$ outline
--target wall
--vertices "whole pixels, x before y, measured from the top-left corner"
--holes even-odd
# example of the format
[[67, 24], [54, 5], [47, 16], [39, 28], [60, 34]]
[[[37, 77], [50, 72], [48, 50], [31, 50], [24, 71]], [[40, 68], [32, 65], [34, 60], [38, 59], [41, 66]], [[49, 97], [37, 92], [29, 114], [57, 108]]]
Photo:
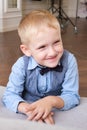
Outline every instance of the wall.
[[[50, 0], [35, 1], [29, 0], [22, 0], [22, 11], [23, 15], [27, 14], [28, 12], [34, 9], [48, 9], [50, 6]], [[76, 8], [77, 0], [72, 0], [74, 1], [70, 0], [63, 0], [62, 3], [63, 5], [62, 6], [63, 10], [67, 13], [69, 17], [75, 17], [76, 15]], [[56, 2], [55, 6], [58, 6], [58, 0], [55, 0], [55, 4]]]
[[[20, 11], [10, 12], [5, 12], [4, 9], [4, 1], [7, 1], [5, 0], [0, 0], [0, 32], [8, 31], [12, 30], [17, 29], [17, 27], [21, 18], [29, 12], [34, 9], [48, 9], [50, 6], [50, 0], [43, 0], [39, 1], [29, 0], [19, 0], [23, 3], [19, 3], [21, 4], [21, 9]], [[78, 0], [72, 0], [74, 1], [70, 0], [63, 0], [62, 3], [62, 7], [63, 9], [69, 17], [76, 17], [76, 5]], [[55, 0], [56, 2], [55, 6], [58, 7], [58, 0]]]
[[3, 8], [3, 5], [2, 7], [3, 1], [1, 0], [0, 3], [0, 32], [1, 32], [3, 25], [3, 18], [2, 20], [3, 16], [3, 10], [2, 12]]
[[[22, 17], [21, 8], [21, 7], [20, 5], [20, 9], [18, 5], [17, 10], [16, 8], [12, 9], [12, 7], [9, 11], [7, 4], [7, 0], [0, 0], [0, 32], [4, 32], [13, 30], [17, 29], [19, 22]], [[18, 0], [19, 2], [19, 6], [20, 4], [21, 5], [21, 1], [22, 0]]]
[[22, 0], [22, 14], [24, 15], [31, 11], [31, 10], [38, 9], [47, 9], [48, 7], [48, 1], [46, 0], [37, 1], [27, 0]]
[[78, 15], [80, 17], [84, 17], [82, 18], [86, 17], [87, 19], [87, 0], [79, 0]]
[[77, 4], [77, 0], [64, 0], [65, 4], [66, 4], [66, 8], [68, 16], [71, 17], [76, 17], [76, 12]]

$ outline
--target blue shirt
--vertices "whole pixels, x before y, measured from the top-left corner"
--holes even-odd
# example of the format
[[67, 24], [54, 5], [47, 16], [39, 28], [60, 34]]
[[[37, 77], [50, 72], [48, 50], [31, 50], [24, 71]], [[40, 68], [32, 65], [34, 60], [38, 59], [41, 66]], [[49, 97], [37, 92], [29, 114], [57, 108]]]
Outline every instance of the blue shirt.
[[[68, 55], [67, 58], [63, 59], [64, 63], [66, 66], [64, 72], [64, 74], [57, 72], [59, 73], [53, 72], [51, 71], [43, 75], [41, 75], [39, 71], [40, 69], [39, 65], [37, 63], [33, 58], [34, 57], [29, 57], [29, 60], [26, 66], [25, 64], [24, 57], [20, 57], [13, 66], [12, 69], [12, 71], [9, 77], [9, 81], [7, 85], [6, 90], [3, 97], [3, 101], [7, 108], [16, 112], [17, 112], [17, 109], [19, 102], [23, 101], [28, 102], [32, 102], [49, 95], [55, 95], [61, 97], [64, 101], [64, 107], [60, 110], [67, 110], [72, 108], [79, 104], [80, 100], [79, 93], [78, 95], [79, 87], [79, 80], [77, 63], [75, 58], [74, 55], [68, 52], [67, 51]], [[61, 82], [59, 81], [60, 79], [61, 77]], [[66, 64], [65, 62], [66, 60]]]

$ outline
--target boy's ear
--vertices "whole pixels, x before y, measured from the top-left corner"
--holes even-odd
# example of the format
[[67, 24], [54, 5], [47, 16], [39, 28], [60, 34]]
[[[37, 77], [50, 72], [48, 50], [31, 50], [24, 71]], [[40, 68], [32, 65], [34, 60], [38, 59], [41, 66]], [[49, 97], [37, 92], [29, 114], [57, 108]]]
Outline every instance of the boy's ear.
[[27, 56], [31, 56], [31, 54], [29, 48], [25, 45], [21, 44], [20, 47], [21, 51]]

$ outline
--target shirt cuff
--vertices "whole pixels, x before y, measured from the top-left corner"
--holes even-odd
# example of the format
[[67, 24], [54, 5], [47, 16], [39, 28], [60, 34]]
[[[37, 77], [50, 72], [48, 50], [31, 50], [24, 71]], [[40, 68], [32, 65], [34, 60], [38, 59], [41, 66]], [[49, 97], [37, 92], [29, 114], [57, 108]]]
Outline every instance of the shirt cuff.
[[64, 107], [59, 110], [65, 111], [63, 110], [68, 110], [75, 107], [76, 106], [80, 104], [80, 97], [76, 95], [62, 95], [58, 97], [60, 97], [60, 99], [61, 97], [64, 102]]

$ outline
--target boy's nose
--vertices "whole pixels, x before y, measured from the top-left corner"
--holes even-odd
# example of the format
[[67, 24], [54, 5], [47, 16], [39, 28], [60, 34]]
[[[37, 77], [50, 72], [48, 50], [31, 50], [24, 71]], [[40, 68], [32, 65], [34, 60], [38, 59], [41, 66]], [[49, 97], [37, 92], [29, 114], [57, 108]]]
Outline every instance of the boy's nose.
[[49, 50], [48, 51], [50, 56], [54, 56], [56, 53], [55, 49], [53, 47], [49, 47]]

